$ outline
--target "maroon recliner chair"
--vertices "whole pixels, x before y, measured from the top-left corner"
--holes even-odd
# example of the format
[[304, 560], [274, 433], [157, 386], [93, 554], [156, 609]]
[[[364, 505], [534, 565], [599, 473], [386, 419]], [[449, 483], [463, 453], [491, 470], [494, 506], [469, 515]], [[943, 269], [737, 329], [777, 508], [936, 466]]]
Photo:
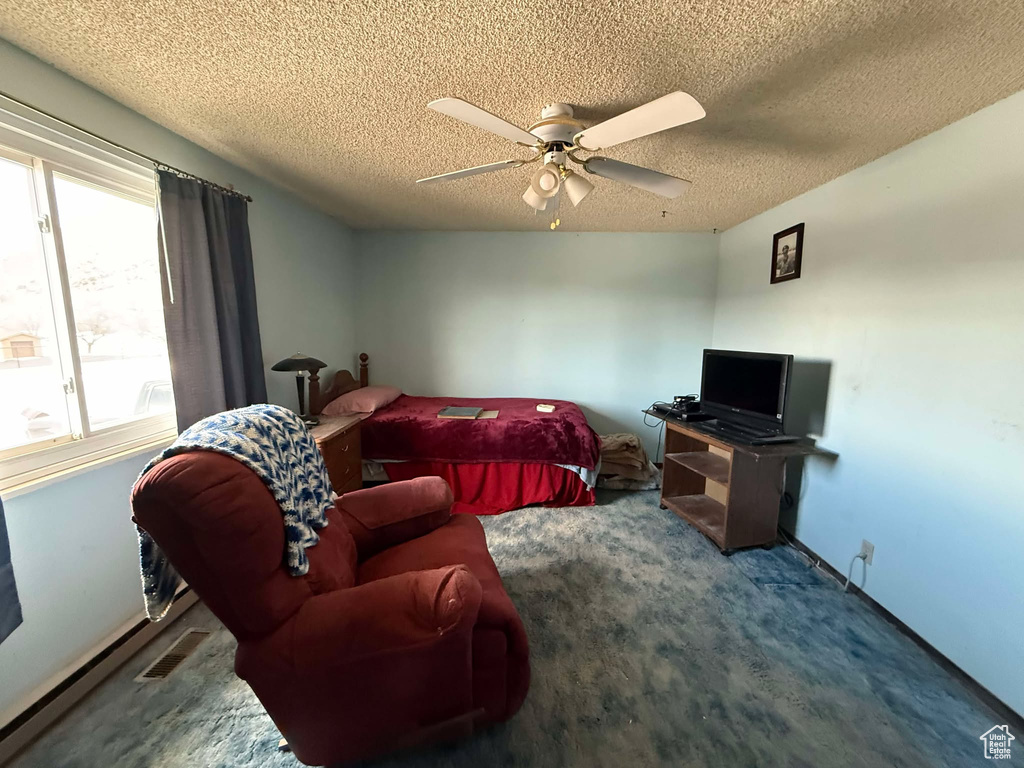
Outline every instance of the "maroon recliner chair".
[[293, 578], [284, 567], [285, 535], [281, 511], [266, 485], [250, 469], [226, 455], [199, 450], [166, 459], [147, 473], [132, 490], [134, 520], [154, 538], [174, 567], [238, 640], [235, 670], [259, 698], [299, 760], [312, 766], [344, 763], [427, 742], [465, 737], [483, 725], [511, 718], [523, 702], [529, 685], [528, 645], [523, 626], [489, 554], [481, 522], [471, 515], [451, 515], [452, 493], [442, 478], [429, 477], [353, 492], [337, 500], [317, 545], [306, 550], [310, 566], [307, 575]]

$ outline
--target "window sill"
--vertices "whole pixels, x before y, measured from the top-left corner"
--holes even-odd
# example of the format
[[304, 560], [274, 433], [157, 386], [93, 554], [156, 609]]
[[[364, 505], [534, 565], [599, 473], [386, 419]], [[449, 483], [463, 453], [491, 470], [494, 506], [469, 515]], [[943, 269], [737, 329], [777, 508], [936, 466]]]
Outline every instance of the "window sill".
[[32, 473], [38, 475], [25, 480], [23, 475], [0, 479], [0, 492], [5, 500], [36, 491], [47, 486], [108, 465], [143, 454], [154, 454], [171, 444], [177, 435], [177, 430], [171, 428], [126, 446], [112, 449], [96, 454], [82, 456], [80, 462], [44, 474]]

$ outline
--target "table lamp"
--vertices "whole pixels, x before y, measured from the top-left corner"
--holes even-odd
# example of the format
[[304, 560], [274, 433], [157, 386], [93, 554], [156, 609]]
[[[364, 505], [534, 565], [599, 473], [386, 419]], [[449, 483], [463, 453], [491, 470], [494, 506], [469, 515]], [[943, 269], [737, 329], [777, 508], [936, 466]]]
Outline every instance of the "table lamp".
[[299, 415], [307, 425], [315, 425], [319, 423], [319, 419], [305, 412], [305, 396], [303, 372], [308, 372], [310, 376], [310, 387], [311, 407], [313, 404], [314, 393], [318, 398], [319, 392], [319, 382], [318, 371], [326, 366], [324, 362], [303, 354], [298, 353], [282, 360], [272, 366], [273, 371], [282, 371], [295, 372], [299, 407]]

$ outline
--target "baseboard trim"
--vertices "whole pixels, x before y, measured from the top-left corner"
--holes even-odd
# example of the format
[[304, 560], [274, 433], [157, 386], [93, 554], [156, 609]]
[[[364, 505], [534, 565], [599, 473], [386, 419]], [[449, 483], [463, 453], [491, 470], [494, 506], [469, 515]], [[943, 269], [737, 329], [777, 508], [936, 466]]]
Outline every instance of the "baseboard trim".
[[199, 601], [195, 593], [186, 588], [175, 600], [165, 618], [158, 623], [143, 619], [105, 648], [96, 654], [61, 682], [0, 730], [0, 766], [4, 765], [38, 737], [91, 691], [170, 625], [177, 618]]
[[[1018, 713], [951, 660], [896, 616], [861, 589], [851, 582], [848, 591], [856, 596], [878, 614], [932, 657], [940, 666], [969, 690], [972, 694], [997, 713], [1004, 723], [1013, 726], [1018, 733], [1024, 733], [1024, 716]], [[841, 584], [845, 584], [846, 577], [805, 544], [786, 532], [785, 541], [815, 562], [817, 566], [826, 572]]]

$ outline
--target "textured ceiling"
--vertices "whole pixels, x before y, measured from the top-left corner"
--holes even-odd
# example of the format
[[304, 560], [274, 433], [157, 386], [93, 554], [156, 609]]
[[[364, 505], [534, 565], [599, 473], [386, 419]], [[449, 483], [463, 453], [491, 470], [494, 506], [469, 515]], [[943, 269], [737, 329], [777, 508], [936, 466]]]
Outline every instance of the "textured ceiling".
[[680, 199], [668, 200], [603, 179], [578, 209], [563, 210], [563, 230], [678, 231], [724, 229], [1024, 88], [1024, 2], [1017, 0], [574, 0], [562, 2], [461, 0], [445, 3], [381, 0], [343, 3], [287, 1], [0, 0], [0, 36], [227, 159], [291, 189], [356, 228], [539, 230], [547, 224], [519, 199], [534, 165], [434, 186], [414, 186], [419, 177], [529, 154], [512, 144], [425, 108], [428, 101], [445, 96], [463, 97], [525, 128], [536, 121], [544, 103], [571, 102], [584, 122], [594, 123], [679, 88], [692, 93], [708, 111], [702, 121], [616, 147], [607, 155], [690, 179], [695, 183]]

